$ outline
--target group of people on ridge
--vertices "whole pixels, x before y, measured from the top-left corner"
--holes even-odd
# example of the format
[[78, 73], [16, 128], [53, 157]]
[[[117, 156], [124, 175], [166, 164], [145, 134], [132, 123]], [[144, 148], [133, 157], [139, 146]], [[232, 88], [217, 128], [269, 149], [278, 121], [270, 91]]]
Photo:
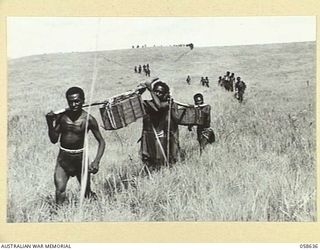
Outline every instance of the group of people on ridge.
[[144, 72], [146, 76], [150, 77], [150, 71], [149, 64], [147, 64], [142, 66], [141, 65], [137, 66], [134, 67], [134, 72], [137, 73], [141, 74], [143, 69], [143, 73]]
[[223, 76], [219, 76], [218, 85], [225, 88], [227, 91], [231, 91], [231, 92], [235, 91], [234, 97], [237, 98], [240, 103], [243, 101], [243, 97], [246, 87], [246, 86], [245, 82], [241, 80], [241, 77], [237, 77], [236, 79], [234, 73], [229, 74], [231, 73], [228, 70], [225, 75], [222, 77]]
[[209, 87], [209, 80], [207, 76], [205, 77], [201, 77], [200, 82], [201, 85], [207, 87]]

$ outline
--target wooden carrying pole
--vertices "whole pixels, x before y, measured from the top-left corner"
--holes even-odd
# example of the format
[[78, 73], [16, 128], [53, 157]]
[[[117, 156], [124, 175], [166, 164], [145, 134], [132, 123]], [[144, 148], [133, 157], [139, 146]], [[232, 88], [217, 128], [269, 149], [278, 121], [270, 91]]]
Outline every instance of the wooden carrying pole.
[[[108, 98], [108, 100], [100, 102], [96, 102], [88, 104], [84, 104], [82, 107], [84, 108], [94, 106], [102, 105], [110, 103], [109, 99], [110, 100], [111, 100], [117, 97], [118, 96], [114, 96], [110, 98]], [[70, 108], [63, 108], [65, 109], [56, 110], [58, 111], [53, 111], [53, 113], [57, 115], [62, 113], [68, 110]], [[142, 87], [140, 86], [134, 90], [128, 91], [125, 93], [124, 94], [124, 95], [127, 94], [136, 92], [146, 87]]]

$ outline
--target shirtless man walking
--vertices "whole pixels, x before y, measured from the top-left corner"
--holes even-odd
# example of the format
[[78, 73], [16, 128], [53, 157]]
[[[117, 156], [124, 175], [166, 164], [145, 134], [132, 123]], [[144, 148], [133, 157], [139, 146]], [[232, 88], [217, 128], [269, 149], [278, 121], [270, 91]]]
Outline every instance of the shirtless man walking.
[[[62, 204], [66, 199], [66, 189], [69, 178], [76, 176], [77, 180], [81, 183], [82, 161], [84, 154], [84, 148], [85, 131], [87, 119], [87, 112], [82, 109], [85, 99], [84, 93], [82, 89], [78, 87], [72, 87], [67, 90], [66, 97], [68, 103], [69, 109], [60, 114], [56, 114], [51, 111], [46, 116], [50, 141], [55, 144], [60, 140], [60, 150], [58, 156], [54, 174], [54, 180], [56, 191], [56, 204]], [[90, 190], [90, 173], [94, 174], [98, 172], [99, 168], [99, 164], [105, 148], [105, 142], [99, 130], [98, 124], [95, 118], [90, 115], [88, 121], [88, 131], [91, 130], [98, 143], [98, 150], [95, 158], [89, 165], [87, 182], [86, 186], [85, 197], [90, 198], [96, 198], [96, 194]]]

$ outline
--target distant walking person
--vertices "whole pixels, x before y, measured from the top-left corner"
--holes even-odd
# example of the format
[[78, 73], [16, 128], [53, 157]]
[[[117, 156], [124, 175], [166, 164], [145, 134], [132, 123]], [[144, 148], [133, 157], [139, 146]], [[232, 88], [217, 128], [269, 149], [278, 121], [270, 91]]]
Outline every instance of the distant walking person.
[[191, 81], [191, 78], [189, 74], [186, 79], [187, 84], [190, 85]]
[[101, 135], [97, 121], [93, 116], [89, 115], [89, 119], [87, 121], [87, 113], [82, 108], [85, 98], [83, 90], [77, 87], [72, 87], [67, 90], [66, 97], [69, 107], [70, 108], [58, 115], [51, 111], [46, 116], [50, 141], [55, 144], [60, 140], [60, 149], [57, 160], [54, 175], [54, 180], [56, 191], [56, 204], [62, 204], [66, 199], [66, 189], [69, 178], [76, 176], [77, 180], [81, 183], [82, 167], [82, 162], [84, 155], [84, 149], [85, 131], [86, 127], [91, 131], [98, 142], [98, 148], [96, 156], [89, 166], [85, 193], [85, 197], [90, 198], [96, 198], [96, 194], [90, 190], [90, 173], [94, 174], [98, 172], [99, 168], [99, 164], [105, 148], [105, 142]]
[[242, 81], [240, 77], [237, 77], [237, 82], [235, 84], [235, 90], [236, 92], [235, 97], [238, 99], [241, 104], [243, 100], [244, 91], [245, 93], [246, 86], [245, 82]]
[[235, 79], [234, 73], [231, 73], [230, 78], [230, 82], [229, 83], [230, 87], [230, 91], [233, 92], [234, 91], [234, 87]]
[[209, 87], [209, 81], [208, 77], [205, 77], [205, 86], [208, 87]]
[[137, 66], [134, 67], [134, 72], [137, 73]]
[[[204, 149], [209, 143], [213, 143], [215, 140], [215, 135], [213, 131], [210, 127], [211, 119], [211, 106], [207, 104], [208, 105], [204, 105], [204, 99], [202, 93], [198, 93], [194, 95], [194, 104], [197, 106], [201, 105], [201, 111], [204, 118], [204, 122], [203, 125], [198, 125], [197, 128], [197, 139], [199, 143], [200, 147], [200, 153], [201, 155]], [[189, 125], [188, 128], [189, 131], [193, 131], [192, 130], [193, 125]]]
[[230, 73], [231, 72], [227, 71], [223, 78], [223, 84], [226, 90], [229, 91], [230, 89]]
[[144, 69], [145, 75], [148, 76], [149, 76], [149, 68], [146, 66]]
[[142, 69], [141, 65], [139, 65], [138, 69], [138, 73], [141, 73]]
[[205, 86], [205, 81], [204, 77], [201, 77], [200, 82], [202, 86]]
[[149, 64], [147, 64], [146, 67], [146, 76], [150, 77], [150, 71]]
[[146, 65], [143, 65], [143, 71], [147, 77]]
[[218, 82], [218, 86], [223, 86], [223, 81], [222, 76], [219, 76]]

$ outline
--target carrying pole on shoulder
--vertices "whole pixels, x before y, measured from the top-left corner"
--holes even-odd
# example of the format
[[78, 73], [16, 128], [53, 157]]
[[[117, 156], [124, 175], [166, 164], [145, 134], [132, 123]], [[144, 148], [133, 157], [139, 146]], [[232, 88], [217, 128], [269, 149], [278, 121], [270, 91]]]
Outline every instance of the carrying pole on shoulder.
[[[108, 102], [106, 101], [102, 102], [96, 102], [89, 104], [85, 104], [81, 107], [84, 108], [90, 107], [92, 106], [96, 106], [100, 105], [105, 104]], [[63, 109], [58, 110], [52, 112], [56, 115], [57, 115], [62, 113], [70, 109], [68, 108], [65, 108]]]
[[[109, 99], [101, 102], [96, 102], [85, 104], [81, 107], [85, 108], [93, 106], [104, 105], [112, 102], [109, 100], [111, 100], [117, 96], [112, 96], [114, 97], [107, 98]], [[140, 86], [135, 89], [136, 90], [127, 91], [126, 94], [137, 93], [142, 89], [145, 88]], [[68, 110], [70, 108], [65, 108], [58, 110], [52, 112], [57, 115], [62, 113]]]

